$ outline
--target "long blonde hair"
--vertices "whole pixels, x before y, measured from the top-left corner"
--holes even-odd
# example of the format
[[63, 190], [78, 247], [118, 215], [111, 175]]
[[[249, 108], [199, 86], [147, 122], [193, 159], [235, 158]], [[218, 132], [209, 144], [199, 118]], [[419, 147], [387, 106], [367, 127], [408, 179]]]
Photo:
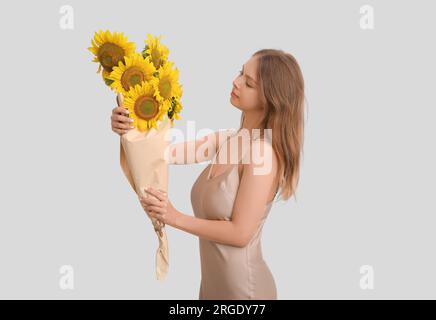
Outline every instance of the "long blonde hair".
[[[273, 149], [277, 155], [278, 161], [278, 165], [280, 197], [285, 201], [295, 194], [300, 175], [300, 155], [303, 151], [304, 127], [304, 79], [300, 68], [296, 60], [292, 55], [281, 50], [273, 49], [263, 49], [252, 54], [258, 58], [257, 77], [259, 84], [260, 95], [262, 102], [265, 107], [263, 116], [260, 124], [261, 134], [263, 137], [263, 129], [272, 129], [272, 135], [271, 140]], [[244, 113], [241, 114], [241, 129], [244, 119]]]

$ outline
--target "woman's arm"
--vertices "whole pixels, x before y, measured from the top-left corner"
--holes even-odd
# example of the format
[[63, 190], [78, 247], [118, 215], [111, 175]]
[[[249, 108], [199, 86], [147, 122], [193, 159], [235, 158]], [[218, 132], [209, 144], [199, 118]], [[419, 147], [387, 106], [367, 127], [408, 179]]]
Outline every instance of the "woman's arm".
[[[169, 164], [187, 164], [198, 163], [211, 160], [214, 155], [217, 151], [217, 147], [222, 139], [223, 135], [225, 139], [230, 130], [226, 130], [222, 131], [217, 131], [205, 136], [198, 140], [181, 142], [182, 143], [169, 144], [168, 153], [165, 154], [165, 158]], [[111, 121], [112, 130], [121, 136], [133, 128], [132, 124], [133, 120], [129, 116], [129, 112], [123, 107], [116, 107], [112, 110]]]
[[[233, 246], [241, 247], [245, 247], [249, 242], [253, 236], [262, 220], [267, 205], [270, 201], [271, 196], [276, 188], [275, 179], [277, 168], [277, 159], [270, 144], [266, 143], [259, 149], [264, 149], [262, 157], [263, 162], [256, 160], [243, 165], [242, 177], [234, 203], [231, 221], [202, 219], [181, 213], [177, 211], [174, 227], [211, 241]], [[258, 151], [253, 151], [253, 154]]]
[[207, 240], [227, 245], [239, 247], [243, 247], [243, 242], [242, 238], [237, 231], [237, 227], [233, 221], [219, 220], [211, 220], [199, 218], [185, 214], [179, 211], [174, 227]]
[[169, 149], [168, 156], [169, 154], [168, 163], [171, 164], [187, 164], [200, 163], [206, 161], [211, 160], [217, 151], [217, 147], [223, 138], [225, 139], [227, 133], [223, 133], [223, 131], [216, 131], [199, 139], [190, 141], [186, 141], [178, 143], [174, 143], [169, 145]]

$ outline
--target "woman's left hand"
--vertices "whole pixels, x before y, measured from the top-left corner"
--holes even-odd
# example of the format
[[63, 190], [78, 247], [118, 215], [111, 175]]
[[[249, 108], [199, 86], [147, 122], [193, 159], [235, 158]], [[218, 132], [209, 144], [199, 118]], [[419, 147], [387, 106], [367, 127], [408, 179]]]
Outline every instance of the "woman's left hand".
[[143, 190], [147, 193], [153, 197], [144, 197], [140, 196], [140, 201], [143, 208], [147, 213], [151, 217], [155, 218], [164, 223], [174, 227], [176, 223], [177, 218], [181, 213], [174, 208], [171, 203], [167, 197], [167, 193], [159, 190], [156, 190], [151, 187]]

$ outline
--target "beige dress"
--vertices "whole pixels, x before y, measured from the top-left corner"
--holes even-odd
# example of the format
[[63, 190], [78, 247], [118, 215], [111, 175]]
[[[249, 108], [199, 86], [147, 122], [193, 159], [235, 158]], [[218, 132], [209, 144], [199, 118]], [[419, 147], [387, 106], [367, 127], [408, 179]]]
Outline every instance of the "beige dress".
[[[274, 278], [262, 256], [261, 237], [263, 225], [271, 209], [272, 201], [265, 208], [264, 216], [257, 230], [247, 246], [242, 248], [213, 242], [199, 237], [199, 244], [201, 264], [201, 281], [199, 295], [199, 300], [210, 299], [277, 299], [277, 293]], [[211, 163], [203, 170], [193, 185], [191, 192], [191, 199], [194, 215], [199, 218], [217, 220], [231, 220], [233, 204], [238, 190], [239, 181], [238, 165], [242, 159], [237, 163], [232, 164], [226, 171], [215, 176], [211, 177]]]

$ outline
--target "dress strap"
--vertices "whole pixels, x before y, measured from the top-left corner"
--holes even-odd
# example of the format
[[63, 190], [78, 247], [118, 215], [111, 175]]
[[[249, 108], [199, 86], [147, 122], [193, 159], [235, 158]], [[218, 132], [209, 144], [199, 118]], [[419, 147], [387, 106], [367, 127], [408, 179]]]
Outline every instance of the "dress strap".
[[[217, 157], [221, 150], [223, 145], [232, 137], [236, 135], [239, 131], [239, 129], [237, 132], [233, 134], [228, 136], [224, 142], [220, 144], [218, 150], [212, 159], [210, 167], [208, 171], [207, 179], [209, 180], [213, 165], [214, 164]], [[230, 129], [226, 131], [232, 131]]]

